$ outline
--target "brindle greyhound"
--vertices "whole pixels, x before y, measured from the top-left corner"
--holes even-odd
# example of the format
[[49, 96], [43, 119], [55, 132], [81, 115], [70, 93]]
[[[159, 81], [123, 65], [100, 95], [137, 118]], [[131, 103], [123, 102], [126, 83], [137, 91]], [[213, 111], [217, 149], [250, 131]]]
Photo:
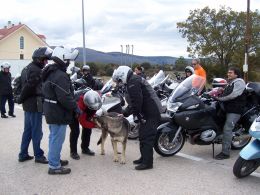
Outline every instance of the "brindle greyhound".
[[101, 155], [105, 155], [104, 147], [104, 143], [109, 132], [110, 135], [114, 153], [114, 162], [119, 162], [117, 146], [117, 142], [121, 142], [122, 144], [122, 153], [120, 161], [121, 165], [126, 163], [125, 153], [127, 140], [129, 129], [130, 131], [130, 125], [128, 121], [122, 116], [118, 116], [118, 113], [112, 112], [105, 114], [101, 116], [96, 116], [94, 119], [98, 127], [102, 128], [102, 134], [97, 144], [98, 146], [101, 142]]

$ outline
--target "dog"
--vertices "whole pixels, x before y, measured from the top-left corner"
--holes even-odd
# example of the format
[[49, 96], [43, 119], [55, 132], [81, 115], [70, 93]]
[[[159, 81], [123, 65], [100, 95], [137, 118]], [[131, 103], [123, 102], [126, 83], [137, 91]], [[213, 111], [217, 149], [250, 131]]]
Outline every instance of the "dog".
[[122, 144], [122, 150], [120, 162], [121, 164], [125, 164], [126, 162], [125, 154], [128, 135], [128, 133], [130, 130], [130, 125], [127, 119], [126, 119], [122, 116], [118, 116], [118, 113], [112, 112], [110, 112], [100, 116], [95, 116], [94, 121], [97, 125], [102, 131], [102, 133], [97, 145], [101, 144], [101, 155], [105, 155], [104, 144], [108, 134], [110, 134], [113, 149], [114, 153], [114, 162], [119, 162], [118, 152], [117, 147], [117, 142], [121, 142]]

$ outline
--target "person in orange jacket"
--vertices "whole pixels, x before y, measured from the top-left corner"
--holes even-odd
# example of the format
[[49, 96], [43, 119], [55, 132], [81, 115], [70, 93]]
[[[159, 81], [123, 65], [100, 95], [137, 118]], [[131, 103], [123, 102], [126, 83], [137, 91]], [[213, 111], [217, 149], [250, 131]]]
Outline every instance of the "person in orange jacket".
[[70, 125], [71, 130], [70, 137], [70, 142], [71, 158], [72, 158], [79, 161], [80, 157], [77, 152], [77, 142], [79, 135], [80, 130], [79, 125], [79, 123], [82, 127], [82, 134], [81, 138], [82, 142], [81, 145], [82, 153], [85, 154], [93, 156], [95, 155], [95, 153], [89, 149], [90, 139], [92, 132], [92, 127], [93, 129], [96, 125], [92, 120], [96, 112], [102, 105], [101, 99], [99, 94], [96, 91], [90, 90], [85, 93], [86, 94], [80, 96], [78, 101], [77, 103], [79, 108], [82, 112], [79, 116], [78, 118], [74, 118], [74, 120]]
[[192, 59], [192, 65], [194, 69], [194, 74], [195, 74], [202, 77], [206, 80], [207, 74], [206, 76], [206, 72], [203, 68], [200, 63], [200, 59], [196, 58], [198, 59]]

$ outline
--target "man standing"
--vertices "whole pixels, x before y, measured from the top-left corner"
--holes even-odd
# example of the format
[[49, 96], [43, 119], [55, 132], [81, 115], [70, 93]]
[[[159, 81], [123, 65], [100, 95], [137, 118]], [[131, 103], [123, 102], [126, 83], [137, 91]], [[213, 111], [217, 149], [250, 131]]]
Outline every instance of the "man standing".
[[10, 64], [7, 62], [3, 62], [1, 66], [0, 77], [0, 93], [1, 111], [1, 118], [7, 118], [9, 117], [5, 114], [6, 112], [5, 105], [7, 100], [8, 100], [9, 110], [8, 115], [12, 117], [16, 117], [14, 114], [14, 104], [12, 91], [11, 80], [11, 74], [9, 70], [10, 70]]
[[217, 98], [216, 99], [222, 102], [223, 102], [226, 114], [226, 119], [225, 124], [223, 130], [222, 151], [222, 152], [217, 155], [216, 155], [215, 159], [220, 160], [226, 159], [230, 157], [230, 153], [232, 138], [232, 131], [234, 128], [237, 122], [240, 118], [242, 113], [243, 113], [243, 109], [246, 103], [246, 96], [244, 92], [246, 87], [244, 80], [240, 78], [240, 73], [239, 69], [234, 67], [230, 67], [227, 74], [228, 78], [228, 85], [225, 87], [223, 92], [221, 96]]
[[130, 67], [126, 66], [119, 66], [114, 72], [112, 78], [114, 82], [126, 84], [126, 91], [127, 89], [126, 99], [128, 103], [128, 107], [127, 112], [124, 112], [124, 116], [127, 116], [133, 113], [134, 118], [135, 122], [140, 122], [140, 129], [139, 133], [140, 149], [141, 157], [137, 160], [133, 161], [133, 163], [138, 165], [134, 168], [137, 170], [153, 169], [153, 149], [156, 133], [156, 129], [158, 125], [160, 118], [160, 114], [162, 110], [162, 107], [159, 99], [155, 92], [152, 88], [150, 84], [143, 78], [134, 74]]
[[42, 139], [43, 134], [42, 129], [42, 100], [43, 102], [42, 93], [42, 87], [41, 72], [43, 68], [47, 63], [50, 58], [52, 51], [50, 48], [42, 47], [35, 50], [32, 56], [33, 61], [22, 70], [21, 77], [22, 90], [17, 103], [22, 103], [24, 112], [24, 128], [18, 161], [23, 162], [34, 158], [28, 154], [28, 148], [31, 140], [32, 140], [35, 159], [35, 163], [40, 163], [47, 164], [48, 162], [44, 155], [44, 151], [40, 148], [40, 144]]
[[43, 85], [44, 103], [43, 108], [45, 115], [46, 121], [49, 125], [50, 132], [49, 139], [49, 151], [48, 155], [49, 167], [48, 174], [54, 175], [55, 174], [69, 174], [72, 170], [69, 168], [64, 168], [63, 166], [67, 165], [69, 161], [63, 161], [60, 159], [60, 155], [62, 148], [63, 143], [65, 139], [67, 125], [72, 122], [73, 117], [77, 117], [72, 113], [78, 113], [80, 112], [77, 106], [74, 96], [73, 88], [69, 77], [66, 72], [66, 70], [71, 60], [75, 60], [78, 55], [78, 50], [71, 50], [60, 47], [56, 47], [53, 51], [51, 59], [56, 63], [47, 66], [43, 71], [42, 75], [43, 81]]
[[146, 78], [146, 74], [145, 76], [143, 67], [139, 66], [138, 65], [135, 69], [135, 74], [140, 76], [144, 78], [145, 80]]

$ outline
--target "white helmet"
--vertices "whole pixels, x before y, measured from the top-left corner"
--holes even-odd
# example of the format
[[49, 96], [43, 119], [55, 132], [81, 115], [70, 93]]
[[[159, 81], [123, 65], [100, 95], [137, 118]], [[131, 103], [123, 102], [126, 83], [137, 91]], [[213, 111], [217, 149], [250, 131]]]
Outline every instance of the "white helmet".
[[119, 82], [121, 80], [125, 85], [127, 81], [127, 77], [129, 72], [132, 71], [130, 67], [126, 66], [120, 66], [115, 70], [114, 71], [112, 76], [112, 80], [115, 82]]
[[185, 72], [192, 72], [190, 73], [194, 74], [194, 68], [190, 66], [186, 66], [185, 68]]
[[84, 65], [82, 68], [83, 72], [85, 70], [89, 71], [90, 70], [90, 66], [88, 65]]
[[65, 64], [69, 62], [71, 60], [75, 60], [79, 53], [80, 52], [76, 49], [71, 49], [60, 47], [56, 47], [53, 51], [51, 59], [57, 63], [65, 63]]
[[102, 101], [100, 96], [96, 91], [90, 90], [86, 92], [83, 99], [84, 103], [89, 109], [94, 110], [98, 110], [100, 109], [102, 105]]
[[4, 69], [9, 69], [11, 66], [9, 62], [3, 62], [1, 65], [1, 70], [4, 71]]

